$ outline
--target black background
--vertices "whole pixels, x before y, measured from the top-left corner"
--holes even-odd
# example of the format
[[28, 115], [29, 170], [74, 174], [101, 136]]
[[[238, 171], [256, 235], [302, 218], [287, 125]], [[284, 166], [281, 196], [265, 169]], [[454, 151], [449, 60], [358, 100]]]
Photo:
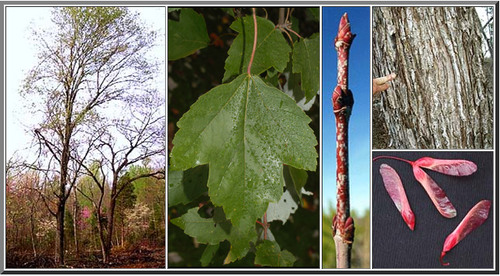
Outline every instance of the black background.
[[[450, 176], [426, 169], [423, 170], [442, 188], [457, 211], [457, 216], [448, 220], [440, 214], [419, 182], [415, 179], [411, 165], [397, 160], [387, 159], [380, 159], [373, 162], [372, 211], [372, 264], [374, 268], [493, 268], [493, 222], [494, 218], [493, 191], [493, 152], [446, 152], [442, 151], [430, 152], [378, 152], [373, 152], [373, 156], [386, 155], [399, 157], [413, 161], [425, 156], [441, 159], [465, 159], [476, 163], [478, 170], [470, 176]], [[445, 239], [458, 225], [473, 206], [484, 198], [492, 201], [488, 219], [479, 227], [474, 230], [444, 256], [444, 262], [449, 262], [450, 266], [442, 266], [439, 261]], [[385, 189], [379, 169], [384, 162], [389, 165], [397, 171], [402, 181], [409, 202], [415, 216], [415, 228], [412, 232], [405, 223]]]

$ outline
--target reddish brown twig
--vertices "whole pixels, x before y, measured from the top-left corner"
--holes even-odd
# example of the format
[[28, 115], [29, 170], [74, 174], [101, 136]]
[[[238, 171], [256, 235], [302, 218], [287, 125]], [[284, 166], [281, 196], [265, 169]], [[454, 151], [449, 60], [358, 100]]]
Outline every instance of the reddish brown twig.
[[340, 20], [339, 29], [335, 42], [335, 46], [338, 54], [338, 68], [337, 85], [332, 96], [333, 109], [336, 119], [337, 141], [337, 148], [336, 152], [337, 160], [337, 212], [332, 221], [333, 236], [336, 246], [337, 268], [349, 268], [351, 261], [351, 250], [354, 237], [354, 224], [350, 215], [349, 192], [348, 167], [348, 123], [354, 101], [351, 91], [348, 88], [348, 58], [350, 46], [355, 35], [351, 33], [349, 20], [346, 12]]

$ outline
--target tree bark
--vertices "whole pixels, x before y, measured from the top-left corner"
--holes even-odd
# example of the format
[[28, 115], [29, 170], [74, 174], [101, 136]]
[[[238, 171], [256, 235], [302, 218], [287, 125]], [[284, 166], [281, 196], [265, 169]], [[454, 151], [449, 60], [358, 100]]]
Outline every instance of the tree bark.
[[96, 211], [98, 212], [97, 214], [99, 238], [101, 249], [101, 251], [103, 259], [103, 263], [107, 263], [109, 258], [109, 252], [106, 248], [106, 237], [104, 231], [105, 227], [103, 218], [100, 212], [100, 208]]
[[109, 202], [108, 209], [108, 215], [107, 234], [105, 247], [106, 253], [109, 256], [111, 252], [114, 227], [114, 213], [116, 205], [116, 196], [112, 196], [116, 194], [116, 185], [114, 185], [111, 198]]
[[492, 149], [493, 140], [493, 90], [488, 85], [488, 81], [485, 76], [484, 61], [481, 44], [481, 24], [474, 7], [374, 7], [373, 12], [373, 78], [380, 77], [393, 72], [398, 76], [391, 84], [390, 88], [374, 98], [373, 115], [373, 148], [395, 148], [476, 149]]
[[74, 238], [75, 254], [78, 259], [79, 256], [79, 244], [78, 235], [79, 231], [78, 227], [79, 223], [79, 212], [80, 212], [77, 195], [77, 190], [75, 189], [73, 190], [74, 194], [73, 210], [74, 224], [73, 222], [74, 230]]
[[64, 265], [64, 218], [65, 206], [65, 202], [60, 202], [58, 205], [58, 210], [56, 216], [57, 222], [56, 243], [57, 243], [56, 248], [56, 260], [57, 264], [61, 266]]

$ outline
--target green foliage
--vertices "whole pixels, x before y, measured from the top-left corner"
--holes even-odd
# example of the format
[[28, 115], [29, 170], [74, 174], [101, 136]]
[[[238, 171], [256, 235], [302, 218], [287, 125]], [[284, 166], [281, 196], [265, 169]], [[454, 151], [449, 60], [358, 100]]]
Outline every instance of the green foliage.
[[[285, 181], [287, 185], [287, 189], [291, 192], [292, 196], [296, 197], [300, 197], [302, 188], [304, 187], [307, 182], [308, 176], [307, 171], [289, 166], [285, 166], [284, 169], [284, 173]], [[288, 183], [292, 184], [294, 185], [288, 185], [290, 184]]]
[[319, 91], [319, 34], [316, 34], [309, 38], [302, 39], [294, 44], [293, 55], [293, 73], [300, 73], [301, 77], [302, 89], [305, 93], [306, 97], [306, 102], [312, 99]]
[[200, 260], [203, 267], [205, 267], [209, 265], [213, 258], [219, 248], [220, 244], [218, 243], [215, 245], [208, 244], [204, 251], [202, 256]]
[[[240, 16], [246, 9], [194, 9], [204, 16], [214, 47], [209, 47], [170, 64], [173, 85], [169, 87], [170, 110], [172, 123], [176, 123], [178, 129], [171, 143], [169, 175], [169, 217], [173, 227], [169, 227], [169, 255], [174, 256], [168, 266], [220, 266], [235, 267], [260, 265], [281, 266], [317, 266], [318, 258], [309, 252], [318, 251], [318, 236], [314, 237], [314, 229], [318, 229], [317, 207], [317, 202], [305, 201], [302, 197], [303, 188], [318, 192], [318, 174], [309, 172], [316, 170], [317, 158], [315, 132], [310, 128], [311, 116], [317, 109], [308, 114], [286, 93], [280, 90], [288, 77], [284, 70], [292, 71], [291, 51], [293, 42], [284, 32], [285, 28], [275, 26], [272, 19], [278, 15], [278, 9], [264, 9], [269, 16], [257, 18], [258, 37], [255, 55], [250, 75], [246, 73], [253, 47], [254, 25], [252, 16]], [[256, 224], [256, 220], [262, 220], [271, 203], [276, 203], [273, 208], [294, 210], [285, 212], [276, 211], [282, 223], [272, 223], [268, 233], [273, 241], [271, 246], [262, 243], [262, 226]], [[296, 31], [304, 30], [303, 38], [319, 31], [317, 23], [304, 25], [298, 29], [298, 22], [309, 17], [304, 9], [296, 9], [290, 18], [295, 25], [290, 28]], [[301, 89], [301, 83], [297, 80], [289, 89]], [[229, 25], [230, 17], [225, 11], [234, 11], [234, 21]], [[296, 210], [299, 202], [311, 211]], [[223, 36], [236, 30], [236, 36], [231, 42], [231, 36]], [[313, 123], [316, 131], [319, 124], [315, 114]], [[260, 245], [260, 264], [255, 256]], [[305, 245], [297, 244], [299, 238], [309, 243]], [[280, 246], [284, 244], [289, 251], [281, 251]], [[297, 219], [287, 219], [298, 214]], [[227, 83], [218, 85], [221, 79]], [[284, 194], [284, 185], [289, 192]], [[286, 257], [280, 262], [276, 258]]]
[[312, 131], [307, 124], [311, 121], [296, 104], [293, 100], [278, 90], [268, 86], [259, 78], [255, 76], [242, 75], [230, 83], [218, 86], [200, 98], [183, 117], [178, 123], [179, 129], [173, 141], [174, 147], [171, 154], [171, 169], [187, 169], [202, 164], [211, 163], [208, 184], [210, 198], [215, 205], [223, 206], [227, 217], [237, 224], [243, 219], [254, 221], [263, 215], [269, 202], [278, 201], [282, 193], [283, 180], [282, 165], [286, 164], [299, 168], [310, 170], [315, 170], [317, 154], [315, 148], [317, 142]]
[[197, 166], [197, 167], [183, 171], [177, 171], [169, 170], [168, 177], [168, 202], [169, 206], [188, 203], [195, 199], [208, 190], [206, 185], [208, 177], [208, 166]]
[[179, 21], [168, 20], [168, 31], [169, 35], [168, 42], [168, 60], [176, 60], [187, 56], [202, 48], [206, 47], [210, 41], [206, 29], [206, 25], [203, 16], [188, 8], [181, 9]]
[[187, 213], [180, 217], [175, 219], [171, 220], [171, 223], [178, 226], [183, 229], [185, 233], [192, 237], [196, 238], [198, 242], [213, 245], [218, 244], [222, 241], [228, 239], [230, 231], [232, 226], [230, 221], [226, 220], [223, 214], [220, 216], [216, 216], [213, 218], [202, 218], [198, 213], [198, 208], [191, 208]]
[[319, 21], [320, 17], [319, 10], [319, 8], [308, 8], [308, 9], [315, 19], [315, 20]]
[[257, 246], [256, 256], [255, 263], [263, 266], [280, 267], [292, 267], [296, 259], [289, 251], [285, 250], [281, 251], [279, 245], [275, 242], [267, 240], [264, 240], [261, 244]]
[[[258, 29], [257, 34], [257, 46], [251, 70], [252, 75], [257, 75], [272, 67], [279, 71], [283, 71], [289, 60], [290, 47], [281, 33], [272, 22], [261, 17], [257, 17], [257, 25]], [[254, 23], [251, 15], [238, 19], [231, 24], [231, 29], [239, 33], [233, 42], [228, 52], [228, 57], [225, 63], [225, 72], [223, 82], [227, 81], [232, 77], [247, 72], [247, 70], [252, 51], [254, 39]]]

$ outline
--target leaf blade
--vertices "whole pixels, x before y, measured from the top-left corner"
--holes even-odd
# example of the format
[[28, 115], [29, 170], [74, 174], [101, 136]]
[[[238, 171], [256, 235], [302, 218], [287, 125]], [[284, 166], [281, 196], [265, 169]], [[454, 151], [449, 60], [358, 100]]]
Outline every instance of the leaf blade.
[[184, 170], [202, 164], [209, 164], [209, 176], [208, 183], [209, 195], [215, 206], [223, 206], [225, 213], [234, 226], [238, 226], [242, 223], [254, 225], [256, 219], [261, 217], [266, 210], [269, 203], [278, 201], [282, 194], [283, 172], [283, 163], [300, 169], [315, 170], [317, 164], [316, 139], [312, 130], [308, 125], [310, 119], [296, 104], [293, 100], [277, 89], [266, 85], [259, 77], [243, 74], [231, 82], [217, 87], [202, 95], [178, 123], [179, 129], [173, 140], [174, 147], [171, 153], [171, 168]]
[[213, 245], [209, 244], [208, 244], [204, 251], [200, 260], [203, 267], [205, 267], [209, 265], [217, 251], [218, 251], [220, 244]]
[[204, 48], [209, 45], [210, 40], [208, 35], [205, 21], [202, 15], [197, 13], [193, 9], [187, 8], [183, 8], [180, 12], [180, 16], [179, 21], [168, 20], [168, 60], [176, 60], [190, 55], [200, 49]]
[[168, 201], [169, 207], [179, 204], [186, 204], [190, 202], [208, 190], [207, 186], [208, 174], [208, 166], [199, 166], [194, 168], [183, 171], [177, 171], [169, 170], [168, 177]]
[[291, 267], [296, 260], [296, 259], [289, 251], [285, 250], [281, 251], [280, 246], [274, 241], [264, 240], [261, 244], [257, 246], [257, 248], [255, 260], [255, 264], [264, 266], [277, 267]]
[[[279, 30], [275, 28], [274, 24], [270, 21], [261, 17], [257, 17], [257, 46], [251, 70], [252, 74], [257, 75], [272, 67], [281, 72], [284, 70], [289, 60], [290, 47]], [[246, 72], [250, 59], [253, 46], [254, 32], [253, 18], [249, 16], [238, 19], [229, 27], [239, 33], [228, 50], [228, 56], [225, 62], [225, 73], [223, 78], [223, 82], [228, 81], [232, 77]]]
[[319, 91], [319, 36], [317, 33], [308, 38], [302, 39], [294, 44], [292, 59], [293, 61], [293, 73], [300, 73], [301, 77], [301, 86], [306, 96], [306, 102], [310, 101]]
[[196, 207], [188, 210], [188, 212], [182, 216], [171, 220], [173, 224], [183, 229], [186, 234], [197, 239], [198, 242], [205, 244], [209, 244], [213, 245], [218, 244], [223, 241], [229, 238], [228, 229], [232, 228], [228, 221], [217, 222], [212, 218], [202, 218], [198, 213], [198, 208]]

